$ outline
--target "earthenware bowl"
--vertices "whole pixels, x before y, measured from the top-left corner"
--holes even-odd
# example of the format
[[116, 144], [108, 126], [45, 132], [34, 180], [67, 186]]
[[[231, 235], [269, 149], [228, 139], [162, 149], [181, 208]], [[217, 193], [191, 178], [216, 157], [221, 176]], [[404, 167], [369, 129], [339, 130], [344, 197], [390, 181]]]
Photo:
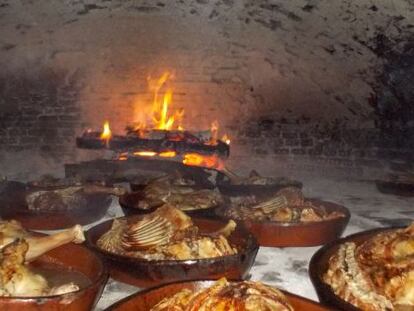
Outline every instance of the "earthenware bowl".
[[93, 309], [100, 297], [108, 277], [107, 271], [101, 259], [94, 252], [83, 246], [70, 243], [50, 251], [30, 264], [36, 267], [44, 267], [48, 268], [52, 267], [61, 270], [74, 272], [78, 274], [80, 273], [89, 280], [88, 285], [83, 286], [80, 290], [67, 294], [42, 297], [0, 297], [0, 310], [15, 311], [89, 311]]
[[[243, 224], [256, 238], [260, 246], [281, 247], [302, 247], [322, 245], [334, 240], [341, 236], [350, 219], [350, 213], [348, 209], [340, 205], [334, 203], [313, 199], [307, 199], [315, 205], [323, 207], [327, 212], [338, 212], [343, 214], [343, 217], [339, 217], [321, 221], [309, 222], [290, 222], [262, 221], [252, 221], [248, 220], [240, 221], [236, 220]], [[224, 214], [224, 209], [221, 208], [215, 211], [218, 217], [227, 218]]]
[[[194, 281], [192, 282], [184, 282], [166, 285], [157, 288], [146, 290], [130, 296], [107, 308], [106, 311], [148, 311], [161, 300], [166, 297], [171, 296], [184, 289], [188, 289], [196, 291], [211, 286], [215, 281]], [[302, 297], [283, 291], [289, 301], [295, 310], [318, 311], [326, 311], [330, 309], [318, 303]]]
[[[145, 209], [140, 207], [139, 203], [146, 200], [142, 191], [134, 191], [136, 192], [127, 193], [119, 197], [119, 204], [123, 211], [125, 216], [134, 215], [141, 215], [151, 213], [163, 205], [161, 205]], [[193, 217], [212, 217], [216, 216], [215, 211], [219, 206], [225, 206], [225, 203], [219, 203], [219, 204], [203, 209], [185, 210], [184, 212], [189, 215]]]
[[[238, 226], [229, 238], [229, 242], [238, 249], [238, 253], [234, 255], [225, 256], [207, 259], [187, 260], [147, 260], [123, 256], [108, 252], [101, 249], [96, 245], [97, 241], [103, 234], [109, 230], [112, 224], [112, 219], [89, 229], [86, 235], [88, 245], [102, 256], [108, 265], [110, 274], [113, 278], [123, 282], [141, 287], [148, 287], [173, 282], [200, 279], [217, 279], [221, 277], [226, 277], [230, 279], [242, 279], [247, 276], [256, 256], [258, 249], [258, 245], [255, 238], [242, 226]], [[225, 222], [216, 220], [197, 218], [193, 218], [193, 223], [199, 227], [201, 233], [212, 232], [224, 226]], [[143, 216], [128, 216], [133, 219], [139, 219]]]
[[4, 220], [14, 219], [20, 222], [26, 229], [39, 230], [54, 230], [72, 227], [76, 224], [86, 225], [101, 219], [106, 213], [112, 201], [111, 195], [103, 193], [83, 193], [85, 199], [83, 204], [75, 208], [64, 210], [29, 210], [26, 201], [26, 196], [32, 192], [41, 190], [45, 191], [58, 189], [63, 187], [32, 187], [28, 186], [22, 191], [15, 192], [12, 197], [7, 200], [7, 203], [0, 207], [0, 215]]
[[318, 295], [320, 301], [325, 304], [342, 310], [353, 311], [361, 310], [360, 309], [347, 302], [335, 294], [329, 285], [323, 281], [323, 276], [329, 268], [329, 260], [338, 250], [341, 245], [346, 242], [353, 242], [359, 245], [371, 238], [378, 233], [397, 228], [381, 228], [357, 233], [341, 239], [339, 239], [328, 244], [323, 247], [316, 252], [311, 259], [309, 267], [309, 275]]

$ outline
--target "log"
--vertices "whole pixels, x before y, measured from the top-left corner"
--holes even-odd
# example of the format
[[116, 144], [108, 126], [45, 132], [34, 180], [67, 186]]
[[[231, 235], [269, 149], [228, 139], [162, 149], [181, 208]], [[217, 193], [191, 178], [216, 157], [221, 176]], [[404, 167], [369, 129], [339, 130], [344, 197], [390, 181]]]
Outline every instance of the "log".
[[68, 178], [79, 178], [90, 181], [105, 181], [109, 183], [134, 181], [141, 178], [145, 179], [159, 177], [166, 174], [176, 174], [177, 172], [184, 177], [188, 176], [197, 181], [198, 184], [203, 184], [216, 185], [216, 180], [223, 179], [222, 173], [216, 170], [199, 167], [188, 166], [181, 163], [169, 160], [139, 158], [131, 158], [125, 161], [115, 160], [107, 160], [101, 159], [76, 163], [65, 164], [65, 176]]
[[127, 126], [126, 130], [127, 136], [136, 137], [143, 139], [157, 139], [178, 140], [182, 140], [188, 143], [195, 143], [204, 144], [209, 142], [213, 137], [211, 130], [192, 132], [188, 131], [176, 130], [170, 130], [148, 129], [133, 129]]
[[[124, 136], [116, 135], [107, 141], [100, 138], [100, 132], [86, 132], [81, 136], [76, 138], [76, 143], [78, 148], [87, 149], [108, 149], [119, 152], [131, 152], [150, 151], [158, 153], [171, 151], [175, 151], [178, 155], [188, 153], [198, 153], [204, 155], [216, 155], [219, 157], [224, 159], [229, 157], [230, 151], [229, 145], [218, 139], [216, 144], [212, 145], [204, 143], [197, 137], [186, 131], [154, 131], [154, 134], [157, 133], [157, 139], [146, 138], [142, 138], [135, 135], [128, 135]], [[158, 139], [158, 137], [162, 137], [161, 133], [165, 134], [162, 139]]]

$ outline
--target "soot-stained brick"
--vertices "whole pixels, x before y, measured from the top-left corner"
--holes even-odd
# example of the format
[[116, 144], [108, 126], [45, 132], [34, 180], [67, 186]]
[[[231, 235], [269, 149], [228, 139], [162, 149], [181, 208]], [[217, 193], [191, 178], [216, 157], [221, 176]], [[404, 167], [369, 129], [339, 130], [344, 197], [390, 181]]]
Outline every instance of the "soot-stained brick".
[[[4, 148], [10, 151], [33, 150], [42, 150], [38, 142], [43, 142], [43, 147], [49, 146], [45, 149], [62, 154], [74, 146], [63, 146], [63, 142], [68, 138], [59, 133], [79, 130], [80, 118], [80, 109], [78, 101], [79, 88], [67, 76], [66, 72], [55, 72], [49, 69], [44, 69], [34, 73], [29, 73], [25, 71], [18, 72], [13, 75], [3, 72], [0, 76], [0, 102], [8, 103], [0, 106], [0, 124], [4, 125], [4, 130], [0, 135]], [[12, 120], [8, 120], [10, 115], [14, 115]], [[60, 102], [60, 98], [65, 99]]]
[[289, 149], [287, 148], [274, 148], [273, 151], [274, 154], [279, 155], [288, 155], [289, 153]]
[[293, 155], [304, 155], [306, 154], [306, 150], [302, 148], [293, 148], [291, 151]]
[[268, 119], [263, 119], [258, 122], [258, 127], [263, 131], [271, 131], [273, 129], [275, 122], [274, 120]]
[[270, 152], [266, 149], [264, 148], [255, 148], [255, 151], [254, 149], [255, 154], [262, 155], [266, 155]]
[[160, 7], [152, 6], [130, 6], [129, 9], [135, 10], [135, 11], [143, 13], [152, 13], [160, 11]]
[[286, 131], [288, 132], [283, 132], [282, 135], [283, 138], [288, 139], [296, 139], [298, 136], [298, 132], [292, 131]]
[[264, 4], [260, 5], [260, 8], [265, 9], [270, 11], [279, 13], [294, 21], [298, 21], [297, 22], [302, 20], [303, 19], [293, 12], [290, 11], [282, 7], [281, 5], [277, 4]]
[[2, 45], [1, 49], [4, 51], [8, 51], [13, 49], [18, 45], [12, 44], [6, 44]]
[[95, 10], [99, 10], [107, 8], [104, 6], [99, 6], [95, 4], [84, 4], [83, 9], [77, 12], [78, 15], [83, 15], [88, 14], [90, 11]]
[[315, 8], [315, 6], [310, 4], [306, 4], [306, 5], [302, 7], [302, 10], [306, 12], [310, 12], [314, 10]]
[[298, 139], [285, 139], [285, 145], [288, 146], [299, 146], [300, 143]]
[[277, 30], [278, 29], [282, 28], [282, 23], [279, 21], [273, 19], [269, 20], [255, 19], [255, 22], [262, 25], [263, 26], [273, 31]]

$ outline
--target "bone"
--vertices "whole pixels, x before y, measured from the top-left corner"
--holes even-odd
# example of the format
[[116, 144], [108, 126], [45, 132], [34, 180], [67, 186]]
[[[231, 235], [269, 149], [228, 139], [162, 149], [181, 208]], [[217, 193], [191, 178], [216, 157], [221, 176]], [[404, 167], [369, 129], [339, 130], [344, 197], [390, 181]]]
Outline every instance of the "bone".
[[49, 292], [48, 294], [51, 295], [61, 295], [77, 291], [81, 288], [80, 287], [72, 282], [70, 283], [65, 284], [58, 286], [52, 287]]
[[29, 244], [29, 248], [26, 257], [26, 261], [31, 261], [35, 259], [49, 251], [63, 245], [71, 242], [79, 244], [85, 241], [85, 239], [81, 225], [75, 225], [75, 226], [67, 230], [51, 235], [43, 237], [26, 237], [27, 243]]

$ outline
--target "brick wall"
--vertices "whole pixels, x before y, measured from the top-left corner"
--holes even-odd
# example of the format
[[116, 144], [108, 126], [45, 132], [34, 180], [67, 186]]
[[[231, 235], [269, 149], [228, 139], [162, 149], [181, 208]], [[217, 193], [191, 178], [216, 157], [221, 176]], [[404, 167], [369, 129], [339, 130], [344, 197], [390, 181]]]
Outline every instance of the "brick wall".
[[29, 150], [42, 152], [46, 155], [59, 157], [68, 151], [68, 145], [74, 141], [74, 137], [80, 125], [79, 91], [73, 80], [65, 80], [66, 76], [62, 73], [58, 73], [51, 71], [43, 71], [36, 74], [25, 72], [15, 75], [2, 74], [0, 78], [0, 143], [0, 151], [16, 152]]
[[412, 160], [414, 147], [414, 128], [404, 130], [404, 132], [399, 131], [385, 133], [379, 129], [369, 128], [348, 128], [346, 124], [324, 123], [320, 122], [316, 123], [302, 123], [298, 121], [277, 120], [265, 119], [266, 120], [252, 121], [247, 124], [245, 129], [240, 129], [237, 134], [237, 142], [242, 145], [251, 146], [252, 153], [266, 155], [271, 154], [275, 155], [310, 156], [338, 158], [355, 160], [362, 159], [400, 159]]
[[390, 131], [376, 128], [349, 128], [346, 124], [338, 121], [328, 122], [313, 122], [309, 120], [293, 119], [267, 119], [252, 120], [235, 134], [235, 145], [232, 145], [232, 157], [230, 165], [247, 173], [251, 168], [250, 163], [255, 163], [262, 173], [268, 172], [278, 175], [282, 174], [295, 176], [305, 173], [331, 176], [344, 175], [361, 178], [373, 178], [383, 176], [388, 169], [393, 169], [395, 163], [399, 163], [399, 169], [413, 169], [412, 163], [414, 156], [414, 128], [408, 128]]
[[[176, 77], [171, 85], [174, 89], [173, 106], [185, 108], [188, 128], [207, 128], [212, 121], [218, 120], [222, 128], [233, 137], [234, 154], [273, 155], [296, 157], [367, 158], [356, 154], [372, 154], [375, 147], [367, 147], [365, 138], [360, 147], [350, 146], [346, 139], [322, 136], [321, 128], [337, 119], [348, 124], [349, 131], [342, 131], [343, 136], [352, 135], [352, 129], [367, 129], [376, 133], [377, 118], [384, 118], [393, 102], [382, 95], [388, 89], [381, 83], [394, 80], [383, 79], [381, 75], [391, 63], [401, 75], [398, 84], [402, 86], [407, 66], [389, 60], [389, 47], [397, 47], [404, 53], [409, 53], [403, 48], [412, 36], [413, 4], [404, 0], [390, 1], [346, 0], [334, 5], [329, 1], [314, 2], [306, 0], [280, 1], [210, 1], [190, 0], [168, 1], [81, 0], [71, 1], [22, 1], [0, 0], [0, 17], [2, 22], [0, 41], [0, 176], [22, 171], [31, 172], [41, 167], [43, 171], [88, 156], [74, 147], [74, 138], [86, 127], [99, 128], [104, 120], [109, 119], [115, 131], [121, 132], [126, 124], [135, 120], [137, 115], [148, 107], [151, 98], [147, 88], [147, 76], [157, 77], [166, 70], [174, 72]], [[304, 118], [317, 126], [301, 123], [299, 128], [263, 120], [259, 125], [255, 124], [261, 115], [272, 120]], [[384, 91], [374, 106], [368, 99], [378, 87]], [[393, 123], [401, 114], [408, 116], [411, 109], [395, 109]]]

